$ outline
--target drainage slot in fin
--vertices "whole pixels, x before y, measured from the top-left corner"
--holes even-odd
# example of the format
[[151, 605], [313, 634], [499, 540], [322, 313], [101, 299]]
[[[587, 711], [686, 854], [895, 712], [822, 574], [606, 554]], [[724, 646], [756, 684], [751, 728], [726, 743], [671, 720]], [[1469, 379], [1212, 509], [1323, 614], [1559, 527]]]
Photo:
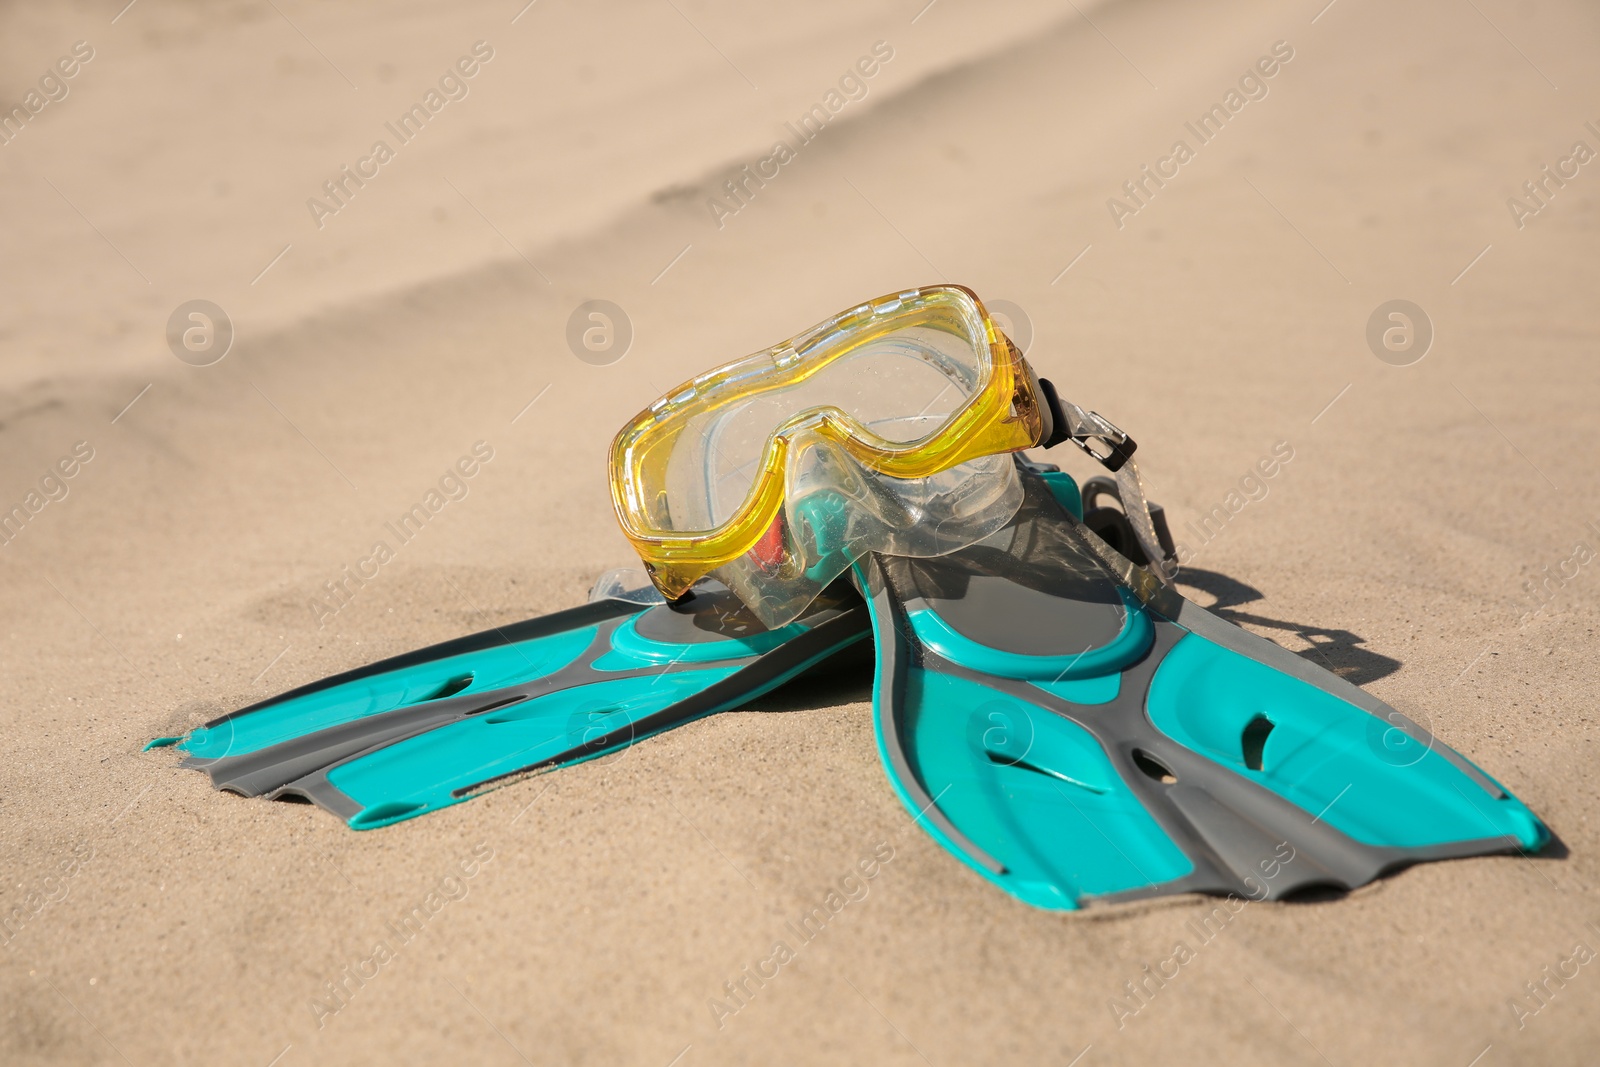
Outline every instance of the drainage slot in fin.
[[1241, 735], [1241, 744], [1243, 759], [1248, 769], [1259, 772], [1263, 769], [1263, 752], [1268, 737], [1276, 725], [1264, 715], [1258, 713], [1244, 728]]
[[1141, 749], [1133, 749], [1132, 757], [1137, 767], [1147, 776], [1164, 784], [1173, 784], [1178, 780], [1171, 770]]
[[1105, 786], [1068, 775], [1058, 771], [1048, 769], [1025, 760], [1001, 755], [990, 750], [986, 755], [992, 764], [1005, 767], [1013, 767], [1041, 775], [1073, 785], [1095, 794], [1104, 794], [1109, 791]]
[[[521, 703], [529, 699], [524, 694], [501, 699], [470, 710], [466, 715], [477, 715], [497, 709]], [[494, 722], [508, 721], [498, 715], [485, 721]]]
[[517, 705], [508, 710], [499, 712], [485, 719], [486, 723], [497, 725], [520, 722], [535, 718], [548, 716], [550, 712], [548, 705], [543, 705], [524, 696], [503, 701], [494, 706]]
[[422, 702], [444, 699], [460, 693], [470, 686], [475, 678], [471, 672], [447, 680], [437, 691], [424, 698]]

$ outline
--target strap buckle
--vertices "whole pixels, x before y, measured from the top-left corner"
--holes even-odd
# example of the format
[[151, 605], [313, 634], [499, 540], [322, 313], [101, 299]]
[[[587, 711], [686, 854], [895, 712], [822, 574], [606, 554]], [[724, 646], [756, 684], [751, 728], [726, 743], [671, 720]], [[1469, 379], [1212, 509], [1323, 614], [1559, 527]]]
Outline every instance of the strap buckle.
[[1062, 400], [1049, 379], [1039, 378], [1038, 383], [1050, 415], [1051, 426], [1040, 445], [1046, 449], [1069, 440], [1113, 473], [1122, 469], [1136, 451], [1137, 443], [1124, 431], [1096, 412], [1086, 410], [1071, 402]]

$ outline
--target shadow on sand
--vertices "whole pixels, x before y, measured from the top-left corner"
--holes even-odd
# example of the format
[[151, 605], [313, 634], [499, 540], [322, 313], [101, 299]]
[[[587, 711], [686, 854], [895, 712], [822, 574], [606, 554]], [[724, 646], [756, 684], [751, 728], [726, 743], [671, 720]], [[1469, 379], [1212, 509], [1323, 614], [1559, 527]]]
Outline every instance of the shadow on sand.
[[1311, 646], [1296, 653], [1354, 684], [1364, 685], [1399, 671], [1402, 662], [1363, 647], [1364, 637], [1347, 630], [1316, 627], [1239, 610], [1240, 606], [1263, 600], [1265, 595], [1254, 587], [1218, 572], [1185, 566], [1178, 575], [1177, 584], [1186, 590], [1197, 590], [1213, 599], [1213, 603], [1205, 603], [1204, 598], [1188, 597], [1218, 616], [1239, 625], [1247, 624], [1297, 635]]

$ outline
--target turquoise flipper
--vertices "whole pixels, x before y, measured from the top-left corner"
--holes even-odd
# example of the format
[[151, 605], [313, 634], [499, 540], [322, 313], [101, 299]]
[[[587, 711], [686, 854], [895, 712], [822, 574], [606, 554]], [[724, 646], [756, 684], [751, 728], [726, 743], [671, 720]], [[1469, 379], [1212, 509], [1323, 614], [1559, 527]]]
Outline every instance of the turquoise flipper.
[[178, 741], [188, 766], [206, 770], [216, 787], [248, 796], [299, 797], [314, 801], [361, 829], [376, 828], [460, 802], [526, 773], [593, 758], [694, 719], [742, 705], [868, 636], [867, 609], [844, 586], [825, 593], [800, 619], [778, 630], [767, 630], [724, 588], [708, 581], [687, 604], [645, 606], [611, 599], [426, 649], [317, 682], [210, 722]]
[[195, 759], [219, 759], [247, 754], [337, 726], [404, 708], [455, 696], [469, 697], [547, 676], [575, 661], [594, 641], [597, 625], [439, 658], [272, 701], [250, 713], [226, 717], [217, 724], [194, 730], [178, 746]]
[[971, 868], [1028, 904], [1055, 909], [1184, 892], [1228, 893], [1260, 899], [1280, 898], [1313, 885], [1352, 888], [1410, 862], [1540, 849], [1550, 837], [1537, 816], [1471, 763], [1377, 700], [1299, 657], [1152, 585], [1136, 597], [1130, 569], [1115, 567], [1091, 542], [1058, 489], [1024, 468], [1025, 503], [1006, 531], [934, 561], [872, 556], [857, 568], [872, 608], [879, 663], [874, 709], [880, 755], [897, 794], [929, 833]]
[[473, 787], [566, 754], [574, 761], [587, 755], [587, 742], [598, 735], [614, 735], [664, 707], [695, 696], [737, 671], [736, 666], [661, 675], [651, 679], [636, 677], [600, 681], [503, 706], [400, 741], [330, 769], [328, 782], [363, 808], [350, 822], [355, 829], [370, 829], [464, 800]]
[[[1541, 846], [1546, 830], [1521, 803], [1497, 803], [1433, 745], [1321, 689], [1190, 633], [1178, 640], [1156, 671], [1148, 696], [1148, 714], [1155, 726], [1177, 742], [1286, 799], [1363, 844], [1392, 848], [1422, 848], [1444, 845], [1463, 836], [1514, 838], [1524, 850]], [[1247, 759], [1241, 741], [1254, 722], [1260, 736]]]
[[[971, 680], [935, 671], [916, 671], [908, 681], [905, 702], [917, 712], [905, 725], [911, 765], [942, 813], [1005, 868], [1005, 888], [1028, 903], [1047, 908], [1070, 908], [1078, 897], [1106, 895], [1182, 878], [1193, 866], [1122, 781], [1094, 736], [1074, 723]], [[1071, 840], [1072, 848], [1056, 847], [1055, 842]], [[955, 854], [972, 863], [960, 849]]]

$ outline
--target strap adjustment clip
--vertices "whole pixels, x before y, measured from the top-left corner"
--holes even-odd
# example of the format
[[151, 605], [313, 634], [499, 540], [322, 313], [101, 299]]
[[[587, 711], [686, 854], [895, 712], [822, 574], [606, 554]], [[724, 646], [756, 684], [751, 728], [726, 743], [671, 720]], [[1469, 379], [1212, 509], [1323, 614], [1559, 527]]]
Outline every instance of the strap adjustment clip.
[[1069, 440], [1113, 473], [1122, 469], [1136, 451], [1138, 445], [1127, 433], [1099, 414], [1060, 398], [1054, 386], [1048, 379], [1040, 378], [1038, 383], [1050, 415], [1050, 428], [1040, 446], [1047, 449]]

